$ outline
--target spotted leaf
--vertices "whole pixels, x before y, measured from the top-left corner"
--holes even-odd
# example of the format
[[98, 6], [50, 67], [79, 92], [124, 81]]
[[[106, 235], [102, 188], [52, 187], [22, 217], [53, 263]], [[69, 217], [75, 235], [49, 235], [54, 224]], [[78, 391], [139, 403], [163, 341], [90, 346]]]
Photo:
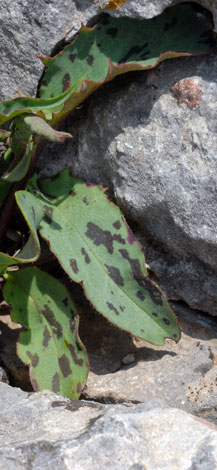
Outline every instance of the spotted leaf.
[[119, 18], [112, 17], [107, 14], [101, 16], [98, 24], [92, 28], [82, 27], [76, 40], [55, 57], [51, 58], [41, 58], [46, 68], [42, 81], [40, 91], [41, 98], [48, 98], [61, 94], [76, 81], [78, 81], [82, 74], [87, 73], [88, 77], [82, 82], [82, 87], [78, 86], [70, 96], [65, 105], [63, 110], [53, 116], [53, 122], [55, 123], [68, 112], [79, 104], [89, 95], [104, 83], [111, 80], [116, 76], [132, 70], [142, 70], [156, 67], [161, 61], [171, 58], [201, 53], [209, 50], [215, 43], [213, 32], [208, 29], [205, 15], [195, 10], [194, 6], [185, 4], [174, 6], [166, 10], [160, 15], [152, 19], [139, 20], [125, 17]]
[[88, 370], [88, 364], [86, 352], [78, 334], [78, 316], [67, 289], [58, 281], [50, 275], [36, 268], [29, 267], [5, 275], [6, 281], [4, 288], [4, 296], [7, 302], [12, 305], [12, 320], [23, 325], [24, 329], [20, 334], [18, 342], [18, 354], [22, 361], [30, 367], [30, 378], [35, 391], [46, 389], [74, 399], [78, 399], [86, 381]]
[[0, 124], [22, 113], [33, 113], [45, 119], [50, 121], [51, 125], [55, 125], [99, 87], [120, 74], [134, 70], [143, 70], [155, 67], [165, 59], [202, 53], [209, 51], [215, 43], [214, 33], [209, 29], [206, 14], [197, 11], [194, 4], [180, 4], [167, 9], [160, 15], [152, 19], [139, 20], [130, 18], [114, 18], [105, 13], [94, 28], [82, 27], [76, 40], [55, 57], [41, 57], [46, 69], [40, 88], [40, 98], [20, 97], [0, 103]]
[[176, 320], [169, 307], [165, 298], [155, 284], [148, 278], [144, 258], [143, 250], [124, 221], [121, 211], [112, 203], [108, 201], [103, 190], [95, 186], [87, 184], [70, 176], [70, 172], [66, 169], [55, 178], [42, 180], [40, 184], [41, 190], [40, 192], [34, 184], [30, 184], [29, 189], [34, 193], [35, 197], [43, 206], [45, 214], [40, 224], [39, 231], [43, 238], [48, 242], [50, 250], [56, 255], [62, 267], [75, 282], [81, 283], [88, 298], [98, 311], [116, 325], [154, 344], [163, 344], [166, 337], [179, 341], [180, 333]]

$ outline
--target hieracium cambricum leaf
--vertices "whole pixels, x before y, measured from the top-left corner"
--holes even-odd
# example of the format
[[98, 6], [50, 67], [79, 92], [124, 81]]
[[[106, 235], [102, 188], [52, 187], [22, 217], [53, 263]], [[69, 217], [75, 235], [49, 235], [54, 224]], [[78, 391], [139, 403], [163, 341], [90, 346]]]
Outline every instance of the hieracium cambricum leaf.
[[201, 53], [211, 49], [215, 42], [213, 33], [207, 27], [204, 14], [199, 13], [189, 4], [183, 4], [169, 8], [162, 14], [152, 19], [138, 20], [126, 17], [120, 18], [113, 18], [107, 14], [103, 15], [96, 26], [92, 28], [82, 27], [78, 38], [54, 58], [41, 58], [46, 68], [41, 84], [40, 95], [44, 99], [59, 95], [73, 85], [83, 74], [87, 73], [87, 78], [76, 88], [67, 101], [63, 110], [53, 115], [54, 124], [66, 113], [73, 109], [100, 86], [120, 74], [134, 70], [142, 70], [156, 67], [161, 61], [171, 58]]
[[30, 183], [28, 188], [35, 196], [37, 202], [42, 204], [45, 214], [40, 223], [39, 231], [41, 235], [49, 244], [50, 249], [58, 259], [63, 268], [72, 280], [82, 284], [87, 297], [98, 311], [116, 325], [154, 344], [163, 344], [166, 337], [179, 341], [180, 333], [175, 317], [169, 307], [165, 298], [158, 288], [148, 277], [142, 248], [133, 235], [123, 218], [121, 211], [113, 203], [109, 202], [103, 190], [96, 186], [87, 184], [72, 177], [67, 169], [60, 173], [56, 178], [41, 180], [40, 185], [41, 191], [36, 187], [34, 181]]
[[46, 68], [39, 92], [41, 99], [36, 98], [21, 97], [0, 103], [0, 124], [24, 112], [34, 113], [55, 125], [68, 114], [88, 96], [103, 84], [118, 75], [133, 70], [143, 70], [155, 67], [162, 61], [166, 59], [202, 53], [209, 51], [215, 43], [214, 35], [207, 25], [206, 18], [202, 13], [198, 13], [191, 4], [180, 4], [167, 9], [160, 15], [152, 19], [138, 20], [124, 17], [114, 18], [107, 14], [103, 14], [97, 25], [92, 28], [82, 26], [79, 35], [74, 41], [55, 57], [41, 58]]
[[78, 335], [78, 316], [67, 289], [57, 280], [50, 275], [36, 268], [29, 267], [5, 274], [4, 298], [12, 307], [11, 317], [13, 321], [22, 324], [25, 330], [20, 333], [18, 343], [18, 354], [22, 361], [30, 367], [30, 378], [35, 391], [46, 389], [75, 399], [79, 398], [81, 392], [86, 382], [88, 370], [88, 363], [85, 349]]

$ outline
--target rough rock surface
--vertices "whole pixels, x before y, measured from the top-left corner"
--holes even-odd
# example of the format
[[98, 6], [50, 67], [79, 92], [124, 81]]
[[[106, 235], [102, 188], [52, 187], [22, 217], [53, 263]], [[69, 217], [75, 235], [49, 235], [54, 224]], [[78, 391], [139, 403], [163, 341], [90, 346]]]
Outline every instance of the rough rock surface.
[[[0, 72], [1, 78], [0, 99], [9, 99], [16, 96], [17, 89], [21, 92], [32, 96], [36, 93], [38, 81], [44, 68], [41, 62], [34, 54], [45, 55], [50, 55], [56, 45], [66, 38], [69, 39], [79, 30], [82, 21], [85, 23], [101, 11], [98, 6], [100, 1], [92, 3], [88, 0], [13, 0], [13, 2], [0, 2], [0, 35], [1, 51]], [[151, 2], [148, 0], [127, 0], [127, 4], [122, 6], [119, 10], [110, 11], [110, 13], [116, 16], [122, 15], [141, 18], [145, 17], [148, 18], [158, 15], [167, 7], [180, 1], [173, 2], [170, 0], [154, 0]], [[217, 0], [202, 0], [198, 2], [206, 6], [212, 11], [215, 19], [217, 8]]]
[[[32, 1], [26, 0], [15, 0], [12, 2], [0, 2], [0, 32], [1, 54], [0, 70], [1, 80], [0, 99], [8, 99], [16, 96], [16, 90], [26, 94], [34, 95], [36, 93], [37, 85], [43, 69], [43, 64], [34, 54], [45, 55], [49, 55], [56, 44], [68, 34], [73, 35], [80, 27], [81, 21], [86, 21], [88, 18], [88, 10], [85, 17], [76, 7], [76, 3], [71, 0], [36, 0]], [[96, 7], [92, 8], [96, 11]]]
[[59, 397], [50, 392], [28, 394], [0, 382], [0, 470], [46, 470], [51, 467], [57, 470], [110, 470], [141, 470], [145, 468], [149, 470], [184, 470], [192, 468], [199, 470], [215, 470], [217, 463], [217, 428], [213, 425], [175, 408], [162, 408], [162, 403], [151, 401], [131, 407], [104, 405], [82, 401], [77, 402]]

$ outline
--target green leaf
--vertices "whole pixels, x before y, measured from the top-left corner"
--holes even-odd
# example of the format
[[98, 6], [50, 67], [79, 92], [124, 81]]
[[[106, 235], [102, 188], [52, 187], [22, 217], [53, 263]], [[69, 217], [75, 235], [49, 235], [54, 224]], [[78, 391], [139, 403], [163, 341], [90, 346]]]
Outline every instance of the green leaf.
[[48, 123], [38, 116], [31, 115], [27, 115], [29, 116], [24, 117], [24, 123], [28, 125], [31, 130], [32, 133], [45, 138], [51, 141], [59, 143], [63, 143], [66, 139], [68, 139], [72, 138], [71, 134], [53, 129]]
[[153, 282], [148, 279], [144, 263], [144, 257], [142, 247], [136, 240], [127, 226], [119, 209], [107, 200], [103, 190], [95, 186], [89, 185], [70, 176], [69, 170], [61, 172], [56, 178], [42, 180], [40, 184], [43, 192], [38, 191], [34, 184], [30, 184], [29, 189], [43, 205], [45, 215], [40, 224], [39, 230], [42, 236], [49, 244], [50, 249], [57, 257], [62, 267], [75, 282], [81, 283], [88, 298], [99, 312], [119, 327], [154, 344], [163, 344], [166, 337], [179, 341], [180, 333], [176, 320], [169, 307], [165, 298]]
[[190, 5], [183, 4], [171, 7], [160, 15], [152, 19], [139, 20], [128, 18], [114, 18], [108, 15], [102, 16], [101, 21], [96, 27], [90, 28], [83, 26], [77, 39], [54, 58], [42, 58], [46, 67], [40, 91], [40, 97], [45, 98], [56, 96], [65, 91], [67, 87], [72, 86], [83, 74], [88, 73], [88, 80], [84, 80], [82, 87], [78, 86], [66, 101], [64, 109], [53, 116], [53, 124], [73, 109], [89, 95], [104, 83], [111, 80], [118, 75], [133, 70], [143, 70], [155, 67], [162, 61], [169, 58], [184, 56], [201, 53], [210, 49], [215, 43], [213, 33], [208, 29], [204, 15], [198, 12]]
[[58, 96], [53, 98], [45, 99], [26, 97], [22, 97], [16, 98], [12, 100], [2, 101], [0, 104], [0, 125], [20, 115], [28, 113], [33, 113], [44, 119], [51, 120], [53, 113], [57, 113], [63, 109], [67, 100], [76, 88], [79, 87], [86, 76], [84, 73], [80, 78], [78, 83], [76, 82], [66, 91]]
[[43, 205], [38, 201], [35, 198], [32, 194], [26, 191], [18, 191], [15, 195], [16, 201], [26, 221], [30, 231], [30, 235], [27, 242], [21, 251], [13, 256], [10, 256], [0, 251], [0, 273], [2, 274], [5, 270], [5, 268], [13, 265], [36, 261], [40, 254], [40, 245], [37, 233], [37, 229], [40, 222], [44, 214]]
[[32, 144], [29, 142], [26, 147], [26, 151], [24, 153], [22, 157], [14, 168], [1, 178], [2, 181], [15, 182], [19, 181], [24, 178], [28, 171], [30, 165], [32, 154]]
[[47, 389], [59, 394], [75, 399], [79, 398], [81, 392], [86, 382], [88, 371], [88, 363], [85, 349], [78, 335], [78, 316], [67, 289], [58, 281], [50, 275], [38, 269], [29, 267], [5, 275], [6, 281], [4, 288], [4, 296], [6, 301], [12, 305], [12, 320], [22, 324], [26, 330], [20, 333], [18, 344], [18, 355], [24, 363], [30, 366], [30, 376], [33, 387], [36, 391]]

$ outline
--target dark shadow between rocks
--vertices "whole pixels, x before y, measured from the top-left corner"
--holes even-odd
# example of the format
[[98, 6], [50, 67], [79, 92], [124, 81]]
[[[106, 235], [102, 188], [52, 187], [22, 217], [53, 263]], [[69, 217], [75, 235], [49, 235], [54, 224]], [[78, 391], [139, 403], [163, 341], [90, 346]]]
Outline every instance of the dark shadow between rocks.
[[9, 381], [11, 386], [18, 387], [25, 391], [33, 391], [32, 385], [30, 381], [29, 374], [29, 369], [19, 358], [16, 351], [16, 345], [18, 338], [20, 332], [24, 330], [23, 328], [11, 329], [8, 325], [1, 321], [0, 322], [0, 333], [1, 331], [0, 340], [0, 360], [3, 366], [6, 370], [9, 376]]

